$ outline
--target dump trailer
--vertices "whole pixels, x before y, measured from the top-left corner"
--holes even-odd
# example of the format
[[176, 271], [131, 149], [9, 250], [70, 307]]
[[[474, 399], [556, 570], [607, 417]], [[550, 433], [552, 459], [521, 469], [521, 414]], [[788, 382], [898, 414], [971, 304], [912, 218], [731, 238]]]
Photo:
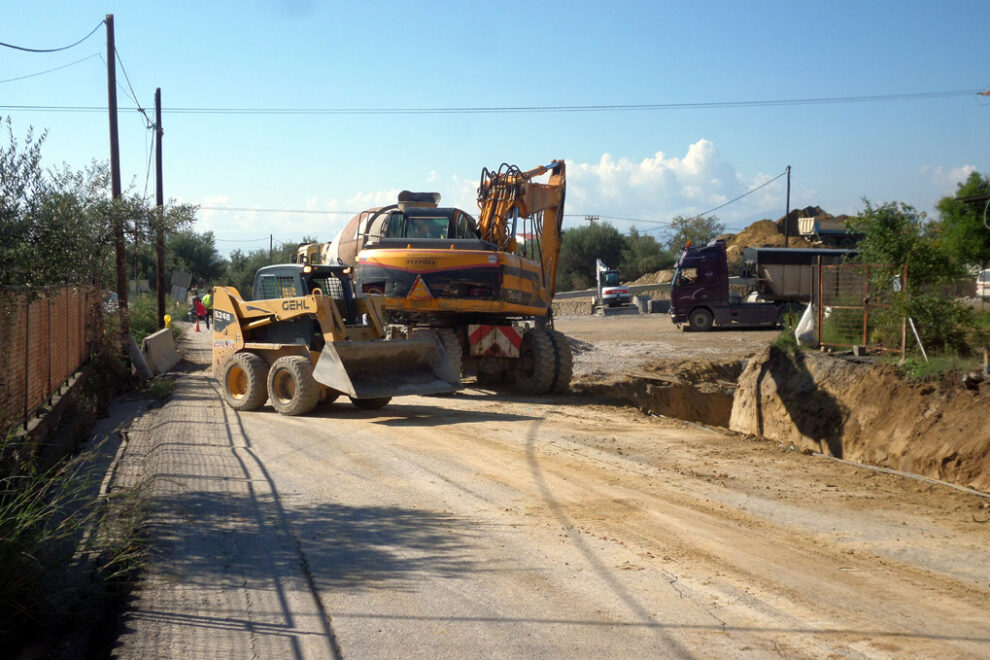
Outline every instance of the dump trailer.
[[818, 216], [809, 218], [798, 218], [798, 230], [802, 237], [825, 246], [852, 248], [863, 238], [864, 234], [852, 231], [847, 227], [845, 217]]
[[268, 399], [277, 412], [288, 415], [305, 415], [321, 401], [332, 401], [344, 394], [360, 409], [379, 409], [395, 396], [451, 393], [460, 387], [458, 375], [441, 344], [432, 336], [423, 336], [401, 341], [386, 341], [381, 297], [356, 295], [345, 266], [286, 264], [264, 267], [256, 273], [252, 299], [245, 301], [234, 287], [217, 287], [214, 293], [213, 376], [220, 381], [225, 402], [236, 410], [256, 410]]
[[745, 248], [743, 274], [737, 277], [729, 277], [725, 242], [716, 240], [702, 246], [686, 245], [677, 265], [671, 286], [670, 316], [673, 323], [697, 331], [711, 330], [713, 326], [772, 327], [782, 322], [785, 313], [798, 313], [812, 298], [817, 285], [818, 266], [840, 264], [844, 258], [855, 255], [855, 251], [832, 249]]
[[[435, 334], [447, 349], [458, 371], [475, 372], [480, 385], [510, 385], [530, 395], [567, 391], [572, 377], [572, 353], [566, 336], [554, 329], [551, 303], [555, 291], [565, 195], [565, 162], [559, 160], [527, 171], [503, 163], [497, 171], [483, 169], [478, 190], [478, 219], [458, 208], [439, 206], [440, 193], [402, 191], [395, 204], [369, 209], [354, 217], [333, 241], [327, 253], [330, 262], [355, 266], [355, 284], [362, 293], [384, 294], [386, 319], [397, 335]], [[549, 174], [546, 184], [534, 179]]]

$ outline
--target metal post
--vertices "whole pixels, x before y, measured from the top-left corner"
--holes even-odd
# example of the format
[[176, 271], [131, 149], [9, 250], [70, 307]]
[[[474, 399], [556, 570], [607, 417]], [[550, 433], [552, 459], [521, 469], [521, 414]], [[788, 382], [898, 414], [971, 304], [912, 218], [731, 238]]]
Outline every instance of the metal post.
[[165, 241], [163, 179], [162, 164], [162, 140], [163, 134], [161, 114], [161, 89], [156, 87], [155, 96], [156, 173], [156, 204], [158, 225], [156, 231], [156, 279], [157, 301], [157, 327], [160, 329], [164, 328], [165, 303]]
[[25, 293], [25, 301], [26, 305], [25, 312], [24, 354], [24, 389], [23, 412], [24, 426], [27, 430], [28, 422], [29, 381], [30, 369], [30, 355], [29, 348], [31, 304], [30, 297]]
[[867, 347], [868, 324], [870, 301], [870, 268], [868, 263], [865, 266], [864, 291], [864, 307], [862, 331], [862, 346]]
[[785, 219], [784, 223], [785, 231], [785, 248], [789, 247], [790, 225], [789, 213], [790, 211], [790, 201], [791, 179], [791, 167], [789, 164], [786, 168], [787, 178], [787, 185]]
[[[117, 106], [115, 64], [114, 18], [112, 14], [106, 14], [108, 103], [110, 134], [110, 155], [112, 199], [117, 201], [122, 197], [119, 154], [119, 138], [117, 118]], [[126, 266], [126, 256], [123, 221], [115, 204], [112, 208], [112, 226], [114, 241], [118, 302], [120, 317], [122, 338], [129, 334], [129, 320], [127, 314], [127, 302], [128, 296]]]

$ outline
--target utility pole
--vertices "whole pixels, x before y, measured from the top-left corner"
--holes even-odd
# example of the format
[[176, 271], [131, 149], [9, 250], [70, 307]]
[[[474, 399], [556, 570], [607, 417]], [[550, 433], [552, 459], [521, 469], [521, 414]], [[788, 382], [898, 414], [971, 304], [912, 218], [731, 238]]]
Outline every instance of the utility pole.
[[270, 247], [269, 262], [270, 264], [273, 258], [273, 236], [274, 235], [270, 234]]
[[[115, 203], [122, 196], [120, 170], [115, 65], [114, 16], [107, 13], [106, 19], [108, 102], [110, 138], [110, 158], [112, 199]], [[111, 207], [112, 228], [116, 266], [118, 305], [120, 312], [121, 332], [123, 338], [129, 334], [129, 321], [127, 311], [128, 288], [127, 283], [125, 242], [124, 235], [124, 223], [116, 204]]]
[[155, 104], [156, 170], [156, 202], [157, 222], [155, 242], [156, 260], [157, 325], [160, 330], [164, 327], [165, 305], [165, 239], [163, 181], [162, 164], [162, 140], [163, 132], [161, 114], [161, 89], [156, 87], [155, 96]]
[[790, 221], [789, 217], [790, 207], [791, 171], [791, 165], [786, 166], [787, 182], [786, 205], [784, 224], [785, 230], [785, 248], [789, 247], [790, 225]]

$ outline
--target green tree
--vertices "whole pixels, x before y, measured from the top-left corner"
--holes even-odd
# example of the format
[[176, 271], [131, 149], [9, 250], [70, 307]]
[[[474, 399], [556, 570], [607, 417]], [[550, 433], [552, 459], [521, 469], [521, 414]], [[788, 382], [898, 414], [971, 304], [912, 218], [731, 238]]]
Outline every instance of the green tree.
[[676, 260], [675, 257], [658, 242], [655, 237], [647, 234], [641, 234], [634, 225], [626, 238], [619, 267], [624, 280], [634, 280], [645, 274], [672, 267]]
[[225, 267], [224, 261], [215, 247], [215, 239], [212, 232], [208, 231], [201, 234], [189, 229], [184, 229], [173, 234], [167, 239], [169, 268], [191, 273], [195, 282], [203, 285], [217, 281], [224, 273]]
[[915, 320], [926, 348], [946, 350], [962, 353], [967, 353], [966, 332], [973, 319], [972, 310], [945, 294], [944, 286], [957, 281], [964, 273], [961, 263], [940, 239], [938, 228], [935, 224], [923, 224], [913, 207], [895, 201], [874, 207], [868, 200], [864, 200], [865, 210], [858, 216], [850, 219], [849, 224], [854, 230], [864, 234], [857, 247], [859, 253], [857, 259], [860, 263], [889, 264], [893, 272], [874, 271], [878, 287], [886, 287], [892, 276], [906, 265], [908, 271], [907, 288], [896, 297], [894, 309], [899, 316], [907, 316]]
[[937, 208], [940, 216], [939, 233], [947, 248], [959, 258], [963, 263], [982, 266], [990, 263], [990, 218], [987, 214], [987, 202], [964, 202], [961, 198], [990, 194], [990, 178], [973, 171], [966, 180], [957, 184], [956, 196], [947, 196], [938, 201]]
[[689, 217], [677, 216], [672, 219], [666, 238], [666, 245], [669, 252], [676, 255], [682, 251], [685, 244], [690, 241], [693, 245], [704, 245], [719, 235], [725, 233], [725, 225], [718, 220], [717, 216], [704, 217], [698, 216]]
[[557, 279], [557, 290], [570, 290], [590, 288], [595, 284], [595, 267], [596, 259], [600, 259], [609, 266], [615, 268], [621, 263], [626, 239], [612, 226], [606, 222], [596, 222], [589, 225], [563, 231]]

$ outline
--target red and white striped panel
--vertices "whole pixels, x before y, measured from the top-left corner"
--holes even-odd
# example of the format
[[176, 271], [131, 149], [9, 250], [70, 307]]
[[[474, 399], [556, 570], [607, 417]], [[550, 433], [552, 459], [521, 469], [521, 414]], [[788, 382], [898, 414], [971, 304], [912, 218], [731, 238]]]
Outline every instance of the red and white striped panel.
[[489, 325], [482, 325], [468, 324], [468, 335], [470, 347], [470, 356], [484, 356], [514, 358], [519, 358], [519, 349], [523, 334], [513, 326]]

